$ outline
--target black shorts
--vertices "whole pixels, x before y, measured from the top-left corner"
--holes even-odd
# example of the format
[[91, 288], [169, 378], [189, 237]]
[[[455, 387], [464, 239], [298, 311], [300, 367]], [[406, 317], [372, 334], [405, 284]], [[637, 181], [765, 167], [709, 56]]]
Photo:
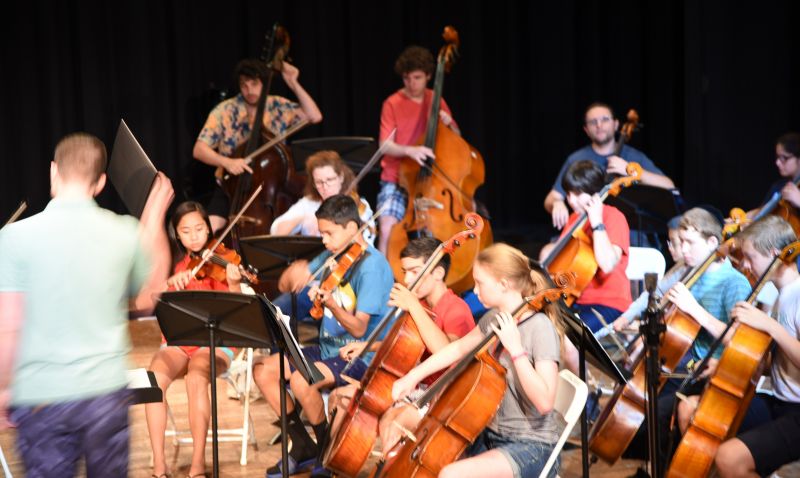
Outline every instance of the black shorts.
[[227, 195], [219, 185], [215, 185], [212, 192], [204, 204], [208, 215], [219, 216], [227, 219], [230, 213], [230, 201]]
[[753, 457], [758, 474], [762, 476], [768, 476], [783, 465], [800, 459], [800, 447], [797, 446], [800, 441], [800, 404], [782, 401], [770, 396], [758, 396], [755, 400], [764, 400], [771, 416], [770, 421], [739, 435], [738, 438], [746, 445]]

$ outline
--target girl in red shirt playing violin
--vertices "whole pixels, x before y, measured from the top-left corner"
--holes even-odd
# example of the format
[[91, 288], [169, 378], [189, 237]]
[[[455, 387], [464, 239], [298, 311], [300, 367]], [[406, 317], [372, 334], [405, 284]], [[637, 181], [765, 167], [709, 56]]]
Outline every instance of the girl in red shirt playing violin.
[[[210, 384], [210, 360], [208, 347], [168, 346], [163, 341], [161, 348], [152, 359], [149, 370], [153, 371], [165, 399], [167, 389], [175, 379], [184, 376], [188, 398], [189, 422], [194, 445], [191, 465], [188, 472], [190, 478], [205, 476], [205, 447], [210, 415], [210, 403], [207, 390]], [[208, 290], [240, 292], [241, 274], [236, 265], [228, 264], [226, 268], [226, 282], [209, 277], [195, 278], [189, 265], [193, 255], [199, 254], [208, 246], [211, 228], [207, 213], [199, 203], [190, 201], [178, 205], [169, 225], [169, 232], [176, 248], [183, 256], [174, 267], [174, 273], [167, 281], [168, 290]], [[157, 478], [168, 477], [164, 447], [166, 423], [166, 401], [146, 404], [146, 417], [153, 455], [153, 476]], [[234, 355], [233, 349], [219, 346], [216, 350], [216, 370], [218, 375], [226, 371]]]

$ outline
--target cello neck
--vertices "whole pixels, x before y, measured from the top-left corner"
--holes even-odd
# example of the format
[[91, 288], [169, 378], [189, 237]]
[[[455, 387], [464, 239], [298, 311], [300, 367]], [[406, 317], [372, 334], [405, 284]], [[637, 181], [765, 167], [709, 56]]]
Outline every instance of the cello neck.
[[[487, 349], [496, 338], [496, 333], [491, 329], [479, 343], [454, 365], [451, 367], [430, 386], [413, 404], [416, 408], [420, 409], [431, 402], [439, 393], [443, 389], [451, 383], [472, 361], [483, 349]], [[524, 302], [511, 314], [515, 321], [525, 310], [529, 309], [529, 304]], [[520, 325], [531, 317], [526, 318], [516, 323]]]
[[[564, 235], [560, 238], [547, 258], [544, 260], [542, 265], [546, 268], [551, 264], [573, 237], [575, 233], [585, 225], [588, 219], [588, 214], [584, 211], [576, 221]], [[608, 196], [612, 185], [608, 184], [600, 191], [599, 196], [603, 203]]]
[[754, 286], [750, 294], [746, 300], [747, 303], [754, 304], [758, 296], [761, 292], [766, 283], [770, 281], [773, 275], [777, 270], [781, 263], [780, 256], [776, 256], [772, 261], [767, 269], [758, 280]]

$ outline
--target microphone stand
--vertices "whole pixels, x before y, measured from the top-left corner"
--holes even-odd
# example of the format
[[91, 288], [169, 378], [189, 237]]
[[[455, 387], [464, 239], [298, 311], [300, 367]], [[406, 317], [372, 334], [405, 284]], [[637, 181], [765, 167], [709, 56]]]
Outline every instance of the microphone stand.
[[658, 301], [656, 297], [656, 288], [658, 277], [656, 273], [646, 273], [645, 278], [645, 283], [649, 296], [647, 309], [644, 313], [640, 332], [645, 342], [646, 347], [645, 378], [647, 386], [647, 398], [648, 446], [651, 478], [660, 478], [663, 473], [663, 464], [660, 457], [659, 429], [657, 405], [661, 370], [661, 362], [659, 354], [660, 337], [666, 329], [663, 319], [663, 311], [658, 305]]

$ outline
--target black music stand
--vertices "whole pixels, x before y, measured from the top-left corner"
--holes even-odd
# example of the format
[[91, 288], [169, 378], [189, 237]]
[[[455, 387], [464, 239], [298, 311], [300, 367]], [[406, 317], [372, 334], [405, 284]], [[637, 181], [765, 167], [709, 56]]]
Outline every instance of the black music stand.
[[[620, 384], [626, 384], [629, 375], [618, 368], [591, 331], [575, 312], [568, 308], [564, 302], [560, 300], [562, 316], [567, 327], [566, 336], [577, 346], [579, 353], [579, 378], [586, 382], [586, 360], [605, 373], [613, 378]], [[581, 416], [581, 443], [583, 476], [589, 476], [589, 461], [588, 438], [589, 420], [585, 406]]]
[[[312, 138], [293, 141], [291, 145], [292, 153], [297, 169], [302, 170], [308, 156], [322, 150], [333, 150], [337, 152], [345, 163], [353, 170], [356, 175], [365, 167], [378, 147], [377, 141], [371, 137], [354, 137], [343, 136], [339, 137], [332, 137]], [[360, 180], [358, 187], [360, 195], [368, 200], [373, 205], [377, 197], [379, 185], [377, 178], [368, 181]], [[374, 166], [367, 174], [377, 176], [381, 170]]]
[[666, 234], [667, 230], [666, 224], [669, 220], [685, 211], [685, 205], [679, 190], [675, 189], [666, 189], [648, 185], [637, 184], [629, 188], [622, 189], [617, 196], [610, 196], [605, 200], [606, 204], [613, 206], [620, 210], [626, 218], [631, 229], [638, 231], [637, 240], [639, 245], [643, 244], [643, 234]]
[[297, 169], [303, 169], [307, 158], [311, 155], [319, 151], [326, 150], [332, 150], [337, 152], [345, 163], [357, 174], [368, 162], [377, 149], [377, 143], [373, 137], [322, 137], [296, 140], [291, 143], [292, 155], [295, 161]]
[[[324, 250], [320, 237], [300, 236], [277, 236], [265, 235], [263, 236], [253, 236], [240, 239], [240, 251], [244, 262], [256, 268], [259, 272], [258, 279], [267, 280], [278, 280], [281, 274], [290, 264], [299, 259], [311, 260]], [[291, 292], [292, 309], [290, 314], [293, 334], [297, 335], [297, 301], [296, 292]]]
[[[200, 346], [210, 346], [210, 357], [215, 357], [215, 347], [220, 346], [264, 348], [278, 346], [282, 364], [285, 351], [297, 370], [312, 384], [323, 378], [319, 370], [305, 360], [296, 342], [280, 318], [276, 317], [276, 309], [265, 297], [227, 292], [201, 291], [163, 292], [156, 307], [156, 314], [161, 330], [169, 345]], [[210, 360], [213, 478], [219, 475], [216, 394], [216, 360]], [[283, 440], [282, 445], [283, 465], [283, 476], [288, 477], [288, 444]], [[281, 397], [282, 430], [286, 436], [285, 392]], [[280, 367], [280, 386], [285, 389], [284, 367]]]
[[[621, 384], [626, 384], [630, 374], [619, 369], [592, 332], [574, 311], [568, 307], [564, 301], [560, 300], [559, 305], [560, 314], [566, 326], [566, 336], [577, 346], [579, 353], [579, 377], [582, 381], [586, 382], [586, 360]], [[585, 406], [581, 416], [581, 434], [582, 468], [584, 477], [589, 477], [588, 434], [589, 422], [586, 408]], [[531, 259], [529, 262], [531, 267], [541, 273], [548, 282], [548, 287], [556, 287], [548, 271], [537, 262]]]

